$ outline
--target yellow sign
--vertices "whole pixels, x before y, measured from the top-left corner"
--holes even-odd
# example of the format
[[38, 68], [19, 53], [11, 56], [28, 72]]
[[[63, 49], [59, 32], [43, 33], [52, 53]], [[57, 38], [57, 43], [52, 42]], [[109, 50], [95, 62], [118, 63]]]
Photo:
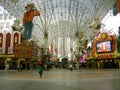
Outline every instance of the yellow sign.
[[0, 55], [0, 57], [7, 57], [5, 58], [10, 57], [15, 57], [13, 54], [9, 55], [2, 55], [4, 54]]
[[101, 36], [102, 39], [105, 39], [107, 37], [107, 33], [102, 33]]

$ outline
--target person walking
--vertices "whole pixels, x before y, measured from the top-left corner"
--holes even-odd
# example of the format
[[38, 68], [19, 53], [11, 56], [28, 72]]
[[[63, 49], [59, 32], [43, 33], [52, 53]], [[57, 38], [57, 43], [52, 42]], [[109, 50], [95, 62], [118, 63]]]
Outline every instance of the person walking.
[[73, 69], [73, 61], [71, 61], [73, 60], [69, 61], [69, 68], [71, 72]]
[[20, 69], [20, 64], [18, 62], [17, 67], [18, 73]]
[[5, 71], [6, 73], [9, 69], [9, 63], [7, 62], [5, 66]]
[[43, 72], [43, 66], [41, 65], [40, 64], [39, 71], [40, 78], [42, 78]]
[[20, 64], [20, 69], [22, 73], [23, 68], [23, 64]]

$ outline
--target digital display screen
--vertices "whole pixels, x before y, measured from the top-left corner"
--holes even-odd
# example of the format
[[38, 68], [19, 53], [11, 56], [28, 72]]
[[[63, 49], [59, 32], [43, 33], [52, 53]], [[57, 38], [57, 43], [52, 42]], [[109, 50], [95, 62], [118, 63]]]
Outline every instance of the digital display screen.
[[111, 41], [103, 41], [101, 42], [97, 42], [97, 53], [105, 53], [113, 51], [112, 50]]

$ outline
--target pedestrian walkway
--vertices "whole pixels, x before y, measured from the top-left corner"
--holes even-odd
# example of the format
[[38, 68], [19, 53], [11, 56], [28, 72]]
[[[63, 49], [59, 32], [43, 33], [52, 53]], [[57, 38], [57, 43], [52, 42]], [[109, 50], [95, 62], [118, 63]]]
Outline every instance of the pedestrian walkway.
[[120, 88], [120, 69], [104, 69], [100, 70], [94, 69], [87, 69], [75, 70], [71, 71], [67, 69], [52, 69], [48, 71], [44, 71], [42, 80], [40, 78], [38, 72], [38, 70], [24, 70], [21, 72], [16, 71], [18, 70], [9, 70], [8, 72], [0, 71], [0, 90], [54, 90], [52, 89], [57, 90], [119, 90]]

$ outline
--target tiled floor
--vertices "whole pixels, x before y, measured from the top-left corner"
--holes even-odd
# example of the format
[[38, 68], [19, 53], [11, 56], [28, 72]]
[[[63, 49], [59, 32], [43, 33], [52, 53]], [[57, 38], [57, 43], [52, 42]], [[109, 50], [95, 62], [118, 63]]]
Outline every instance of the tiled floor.
[[1, 71], [0, 72], [0, 90], [120, 90], [120, 69], [103, 69], [101, 70], [89, 69], [73, 70], [72, 72], [68, 70], [64, 69], [53, 69], [49, 71], [44, 71], [42, 80], [39, 77], [39, 75], [37, 70], [25, 70], [22, 72], [18, 72], [14, 70], [11, 70], [7, 72]]

